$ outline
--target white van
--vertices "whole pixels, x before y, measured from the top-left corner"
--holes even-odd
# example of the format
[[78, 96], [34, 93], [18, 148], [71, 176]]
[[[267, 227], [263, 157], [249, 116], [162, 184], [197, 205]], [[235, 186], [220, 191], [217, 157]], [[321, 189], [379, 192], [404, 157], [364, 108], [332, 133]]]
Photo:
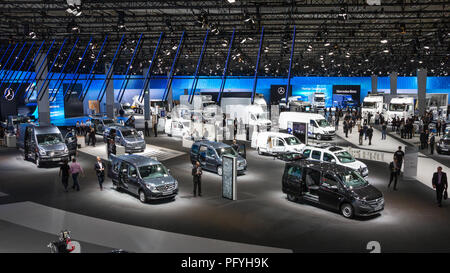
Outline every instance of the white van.
[[360, 172], [363, 177], [367, 178], [369, 172], [368, 171], [367, 165], [360, 161], [355, 159], [348, 151], [343, 148], [338, 146], [326, 145], [321, 145], [315, 146], [309, 145], [304, 148], [303, 153], [306, 160], [311, 160], [315, 161], [328, 162], [343, 166], [348, 167]]
[[173, 119], [174, 118], [169, 118], [166, 120], [165, 127], [165, 133], [170, 137], [174, 136], [175, 137], [188, 137], [190, 134], [190, 130], [191, 120], [177, 118]]
[[272, 132], [260, 132], [257, 137], [256, 144], [257, 150], [259, 155], [266, 154], [271, 154], [271, 155], [279, 153], [294, 152], [302, 152], [305, 145], [296, 137], [292, 135], [284, 133]]
[[279, 128], [283, 130], [287, 130], [290, 122], [293, 126], [293, 123], [297, 122], [306, 123], [308, 124], [308, 137], [315, 138], [319, 140], [326, 138], [331, 138], [335, 136], [335, 127], [328, 123], [322, 115], [314, 113], [296, 112], [281, 112], [279, 116]]

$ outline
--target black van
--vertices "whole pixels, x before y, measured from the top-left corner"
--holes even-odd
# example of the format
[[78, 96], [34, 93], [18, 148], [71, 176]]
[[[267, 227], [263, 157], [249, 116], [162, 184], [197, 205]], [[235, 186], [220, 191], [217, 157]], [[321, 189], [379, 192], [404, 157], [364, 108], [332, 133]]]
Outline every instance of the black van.
[[368, 216], [377, 214], [384, 209], [384, 199], [382, 193], [363, 178], [359, 172], [350, 168], [330, 163], [314, 162], [301, 160], [299, 161], [286, 163], [282, 181], [282, 190], [290, 201], [305, 201], [317, 204], [335, 210], [340, 211], [343, 216], [350, 219], [354, 216]]

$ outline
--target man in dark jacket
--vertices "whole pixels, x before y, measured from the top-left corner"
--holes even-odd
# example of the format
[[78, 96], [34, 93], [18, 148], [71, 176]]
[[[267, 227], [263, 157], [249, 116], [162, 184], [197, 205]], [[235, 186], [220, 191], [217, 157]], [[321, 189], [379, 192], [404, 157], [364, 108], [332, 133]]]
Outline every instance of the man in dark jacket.
[[369, 140], [369, 145], [371, 145], [371, 141], [373, 136], [373, 127], [371, 126], [367, 129], [366, 134]]
[[397, 188], [398, 175], [399, 171], [398, 163], [397, 159], [394, 158], [394, 162], [393, 160], [389, 165], [390, 175], [390, 180], [388, 185], [388, 189], [389, 188], [393, 180], [394, 182], [394, 189], [396, 192]]
[[197, 193], [197, 189], [198, 189], [198, 193], [200, 197], [202, 196], [201, 191], [201, 181], [202, 169], [200, 165], [199, 161], [196, 161], [195, 165], [194, 165], [192, 170], [193, 182], [194, 187], [193, 190], [194, 197], [196, 197]]
[[434, 133], [431, 133], [429, 142], [430, 148], [430, 154], [433, 155], [434, 153], [435, 141], [435, 137]]
[[447, 191], [448, 184], [447, 181], [447, 176], [445, 172], [442, 172], [442, 168], [440, 165], [437, 169], [437, 170], [438, 171], [433, 174], [432, 183], [433, 188], [436, 189], [436, 193], [437, 201], [439, 207], [442, 207], [442, 199], [444, 191]]
[[397, 161], [398, 170], [399, 174], [402, 167], [403, 159], [405, 155], [403, 151], [402, 152], [402, 148], [403, 147], [399, 146], [397, 151], [394, 154], [394, 159], [397, 160]]
[[97, 157], [97, 161], [95, 165], [96, 174], [97, 174], [98, 181], [100, 188], [100, 190], [103, 190], [103, 186], [102, 185], [104, 181], [105, 173], [105, 164], [102, 162], [100, 157]]

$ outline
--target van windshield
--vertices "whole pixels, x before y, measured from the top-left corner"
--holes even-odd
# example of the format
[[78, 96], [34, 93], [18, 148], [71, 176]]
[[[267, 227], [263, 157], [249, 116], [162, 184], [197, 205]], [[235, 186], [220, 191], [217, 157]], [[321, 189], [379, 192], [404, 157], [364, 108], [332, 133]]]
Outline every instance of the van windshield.
[[293, 136], [291, 137], [284, 138], [284, 139], [288, 145], [297, 145], [301, 144], [300, 140], [297, 138]]
[[62, 137], [62, 135], [57, 133], [53, 133], [55, 134], [38, 134], [36, 135], [38, 144], [41, 145], [51, 145], [61, 143], [63, 142]]
[[316, 120], [317, 123], [319, 127], [326, 127], [330, 126], [328, 122], [324, 119], [323, 119]]
[[335, 153], [336, 157], [338, 158], [341, 163], [348, 163], [355, 162], [355, 160], [353, 156], [349, 153], [346, 151], [343, 151]]
[[368, 185], [368, 182], [360, 175], [358, 171], [352, 170], [351, 170], [339, 175], [340, 178], [345, 185], [350, 187], [353, 188], [357, 188], [362, 187]]
[[129, 130], [122, 130], [121, 132], [123, 136], [123, 137], [128, 138], [138, 137], [138, 133], [135, 129], [131, 129]]
[[151, 165], [143, 166], [139, 167], [139, 173], [142, 179], [151, 179], [169, 176], [166, 168], [161, 164], [154, 164], [156, 165]]
[[231, 147], [222, 147], [224, 148], [220, 148], [216, 149], [218, 156], [220, 157], [224, 155], [238, 156], [238, 153]]

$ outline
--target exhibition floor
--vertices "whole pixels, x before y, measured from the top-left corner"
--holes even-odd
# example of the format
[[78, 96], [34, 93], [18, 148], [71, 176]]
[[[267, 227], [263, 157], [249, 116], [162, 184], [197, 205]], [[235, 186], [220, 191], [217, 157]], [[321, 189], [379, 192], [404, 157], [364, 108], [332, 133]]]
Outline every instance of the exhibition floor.
[[[204, 172], [202, 185], [203, 197], [193, 197], [192, 188], [191, 166], [187, 149], [181, 147], [180, 141], [164, 136], [147, 138], [148, 144], [185, 153], [163, 161], [179, 182], [180, 192], [174, 201], [161, 201], [143, 204], [134, 196], [113, 190], [109, 177], [105, 183], [105, 190], [99, 191], [94, 169], [95, 156], [81, 152], [78, 159], [87, 174], [80, 178], [81, 191], [64, 192], [58, 176], [58, 168], [37, 168], [33, 162], [24, 161], [20, 153], [15, 149], [0, 148], [0, 171], [2, 175], [0, 186], [0, 223], [2, 240], [17, 241], [19, 245], [1, 244], [0, 252], [27, 251], [27, 243], [20, 238], [22, 232], [34, 237], [33, 244], [42, 245], [41, 251], [46, 251], [45, 247], [49, 241], [57, 239], [56, 232], [62, 225], [71, 230], [73, 239], [82, 242], [90, 242], [83, 249], [87, 252], [104, 252], [114, 248], [121, 248], [131, 251], [170, 252], [247, 252], [367, 252], [366, 246], [369, 241], [379, 241], [383, 252], [427, 252], [450, 251], [448, 243], [450, 236], [450, 205], [447, 200], [440, 209], [435, 202], [435, 193], [431, 188], [416, 180], [399, 181], [398, 192], [387, 188], [388, 174], [386, 163], [364, 160], [369, 169], [369, 181], [383, 193], [385, 198], [385, 210], [379, 215], [367, 218], [349, 220], [335, 212], [309, 205], [290, 202], [281, 191], [281, 178], [284, 168], [284, 162], [265, 156], [259, 156], [254, 149], [247, 149], [248, 172], [244, 175], [238, 176], [237, 201], [229, 201], [221, 197], [221, 178], [214, 173]], [[333, 142], [344, 146], [355, 145], [337, 136]], [[20, 225], [22, 230], [16, 232], [10, 225]], [[33, 216], [34, 211], [42, 217]]]

